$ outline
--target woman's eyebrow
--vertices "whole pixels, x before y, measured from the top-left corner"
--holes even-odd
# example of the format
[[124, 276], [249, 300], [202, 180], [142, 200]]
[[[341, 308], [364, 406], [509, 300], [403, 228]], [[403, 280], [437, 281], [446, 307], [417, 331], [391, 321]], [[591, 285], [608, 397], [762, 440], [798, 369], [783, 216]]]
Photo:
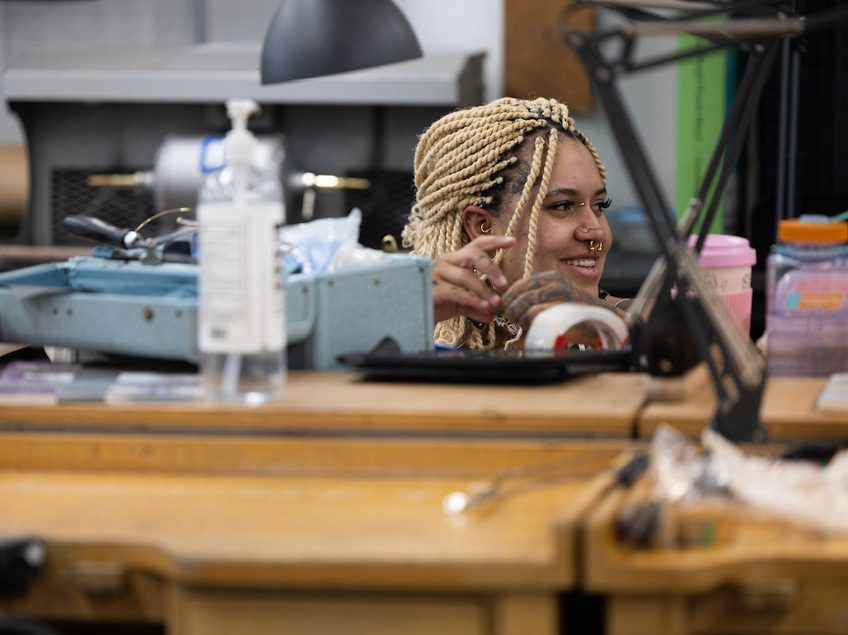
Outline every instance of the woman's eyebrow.
[[[577, 196], [580, 194], [577, 190], [570, 188], [557, 188], [550, 190], [546, 196], [546, 198], [553, 195], [558, 195]], [[591, 198], [594, 198], [607, 193], [606, 187], [602, 187], [595, 191]]]

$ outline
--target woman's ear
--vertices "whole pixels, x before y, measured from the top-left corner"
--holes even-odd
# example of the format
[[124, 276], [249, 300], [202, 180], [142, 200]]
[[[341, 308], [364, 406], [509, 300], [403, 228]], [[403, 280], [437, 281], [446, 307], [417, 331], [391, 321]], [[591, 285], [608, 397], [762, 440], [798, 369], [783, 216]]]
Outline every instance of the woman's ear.
[[478, 206], [468, 206], [462, 212], [462, 218], [463, 228], [471, 241], [482, 235], [493, 235], [492, 213]]

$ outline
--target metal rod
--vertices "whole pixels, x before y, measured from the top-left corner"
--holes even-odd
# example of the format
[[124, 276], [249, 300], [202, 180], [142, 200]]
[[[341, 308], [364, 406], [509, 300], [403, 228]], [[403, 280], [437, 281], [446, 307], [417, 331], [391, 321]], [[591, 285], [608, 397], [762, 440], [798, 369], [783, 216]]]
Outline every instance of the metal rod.
[[789, 99], [789, 123], [786, 172], [786, 203], [788, 216], [797, 216], [797, 171], [798, 149], [798, 127], [800, 80], [800, 55], [796, 47], [792, 47], [791, 53]]
[[804, 32], [805, 22], [796, 18], [744, 18], [742, 19], [730, 19], [725, 21], [681, 20], [656, 21], [636, 23], [624, 27], [625, 33], [637, 36], [648, 36], [673, 35], [685, 33], [702, 36], [721, 37], [729, 37], [733, 36], [747, 38], [770, 36], [797, 36]]
[[684, 11], [701, 10], [712, 10], [719, 6], [727, 6], [727, 3], [719, 2], [700, 2], [680, 0], [595, 0], [586, 4], [610, 8], [660, 9], [668, 9]]
[[703, 56], [712, 53], [724, 50], [730, 45], [734, 45], [735, 41], [726, 43], [716, 44], [709, 46], [701, 46], [682, 52], [678, 51], [664, 55], [652, 57], [634, 64], [627, 64], [625, 69], [629, 72], [637, 72], [650, 69], [673, 62], [683, 61], [690, 58]]
[[789, 51], [790, 43], [788, 38], [784, 38], [781, 44], [781, 62], [779, 104], [779, 118], [777, 164], [776, 219], [775, 228], [781, 219], [787, 218], [786, 189], [786, 177], [785, 168], [787, 155], [789, 103], [788, 97], [789, 83], [788, 77], [789, 71]]

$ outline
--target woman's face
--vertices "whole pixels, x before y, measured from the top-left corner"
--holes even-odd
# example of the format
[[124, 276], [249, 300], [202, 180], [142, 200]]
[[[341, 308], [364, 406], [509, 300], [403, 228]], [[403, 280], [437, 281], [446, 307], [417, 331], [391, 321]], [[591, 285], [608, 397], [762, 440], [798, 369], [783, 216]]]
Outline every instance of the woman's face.
[[[607, 191], [591, 153], [581, 142], [570, 137], [560, 136], [557, 152], [550, 179], [548, 190], [539, 212], [533, 272], [558, 271], [577, 287], [596, 295], [605, 260], [612, 243], [612, 235], [604, 211], [607, 205]], [[528, 243], [530, 210], [538, 190], [537, 184], [531, 193], [527, 208], [515, 232], [518, 244], [506, 252], [501, 267], [510, 284], [523, 277], [525, 256]], [[504, 234], [512, 213], [508, 211], [493, 219], [494, 234]], [[520, 194], [520, 187], [514, 187], [504, 199], [502, 209], [513, 210]], [[519, 174], [528, 173], [532, 144], [526, 143], [518, 169]]]

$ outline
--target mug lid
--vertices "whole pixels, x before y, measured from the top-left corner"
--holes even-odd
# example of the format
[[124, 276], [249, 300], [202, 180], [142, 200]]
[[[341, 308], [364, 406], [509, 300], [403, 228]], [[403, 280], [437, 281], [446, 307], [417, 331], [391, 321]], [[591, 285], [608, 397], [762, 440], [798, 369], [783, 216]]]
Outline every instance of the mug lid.
[[[749, 244], [747, 238], [726, 234], [708, 234], [699, 257], [699, 264], [704, 268], [746, 266], [753, 266], [756, 261], [756, 252]], [[690, 235], [688, 242], [689, 246], [694, 248], [697, 241], [697, 235]]]

